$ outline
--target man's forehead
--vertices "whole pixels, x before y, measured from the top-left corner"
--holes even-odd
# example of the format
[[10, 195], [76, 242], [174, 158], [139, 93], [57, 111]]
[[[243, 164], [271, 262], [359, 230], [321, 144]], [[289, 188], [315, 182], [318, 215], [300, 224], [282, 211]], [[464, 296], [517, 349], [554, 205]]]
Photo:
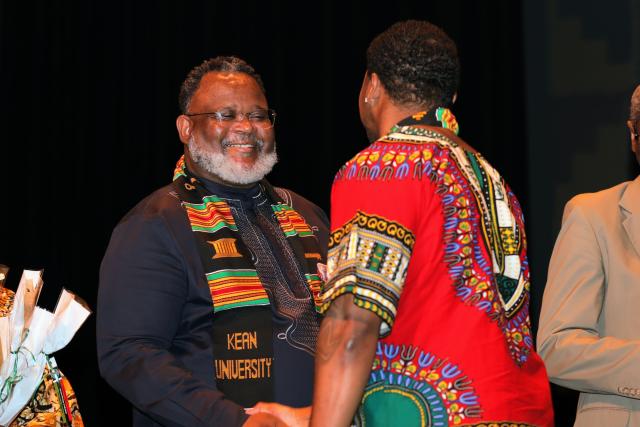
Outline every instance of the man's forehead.
[[253, 77], [247, 74], [238, 72], [227, 72], [215, 71], [206, 73], [201, 80], [200, 87], [212, 86], [216, 88], [220, 88], [231, 87], [235, 88], [239, 86], [254, 86], [259, 89], [259, 85]]
[[192, 102], [198, 103], [203, 102], [209, 102], [213, 100], [239, 100], [242, 98], [252, 98], [261, 103], [266, 102], [266, 98], [256, 80], [248, 74], [235, 72], [220, 72], [216, 71], [205, 74], [202, 78], [199, 86], [194, 95]]

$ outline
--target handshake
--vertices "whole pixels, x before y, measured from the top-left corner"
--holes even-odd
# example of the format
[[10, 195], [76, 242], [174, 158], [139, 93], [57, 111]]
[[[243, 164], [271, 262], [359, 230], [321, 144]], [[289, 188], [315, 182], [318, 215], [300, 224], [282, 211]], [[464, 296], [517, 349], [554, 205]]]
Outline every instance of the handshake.
[[311, 406], [300, 408], [294, 408], [284, 405], [276, 403], [267, 403], [259, 402], [254, 407], [246, 409], [246, 413], [250, 415], [249, 419], [244, 423], [243, 427], [306, 427], [310, 424], [311, 410]]

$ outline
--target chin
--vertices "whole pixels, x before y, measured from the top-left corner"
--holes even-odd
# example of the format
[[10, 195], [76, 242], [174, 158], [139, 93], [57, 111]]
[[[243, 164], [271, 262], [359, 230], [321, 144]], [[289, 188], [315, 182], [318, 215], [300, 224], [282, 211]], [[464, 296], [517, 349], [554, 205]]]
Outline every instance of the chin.
[[246, 169], [250, 169], [257, 163], [257, 158], [256, 154], [251, 156], [226, 156], [226, 161], [231, 163], [238, 167]]

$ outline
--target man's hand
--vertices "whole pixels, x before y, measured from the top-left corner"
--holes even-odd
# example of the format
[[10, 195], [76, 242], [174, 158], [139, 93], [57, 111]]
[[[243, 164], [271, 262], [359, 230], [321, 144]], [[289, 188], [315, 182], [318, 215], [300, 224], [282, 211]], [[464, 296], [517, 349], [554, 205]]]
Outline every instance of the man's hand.
[[288, 425], [275, 416], [265, 412], [260, 413], [250, 414], [251, 416], [245, 422], [242, 427], [289, 427]]
[[298, 408], [294, 408], [276, 403], [269, 403], [259, 402], [252, 408], [246, 410], [247, 413], [251, 415], [261, 413], [268, 413], [277, 417], [286, 423], [289, 427], [306, 427], [309, 425], [311, 413], [311, 407]]

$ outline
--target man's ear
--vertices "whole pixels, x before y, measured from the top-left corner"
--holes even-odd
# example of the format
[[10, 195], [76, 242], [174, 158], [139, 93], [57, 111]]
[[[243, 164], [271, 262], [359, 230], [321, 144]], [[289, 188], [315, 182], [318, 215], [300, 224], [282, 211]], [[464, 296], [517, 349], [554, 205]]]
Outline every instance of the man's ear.
[[366, 89], [365, 96], [370, 100], [374, 101], [380, 97], [382, 93], [381, 92], [383, 89], [381, 82], [378, 76], [375, 72], [369, 72], [369, 81]]
[[191, 137], [193, 123], [189, 117], [185, 115], [179, 115], [176, 120], [176, 125], [180, 140], [183, 144], [187, 145]]
[[457, 99], [457, 95], [458, 96], [457, 92], [455, 92], [452, 99], [452, 104], [456, 104], [455, 103]]

